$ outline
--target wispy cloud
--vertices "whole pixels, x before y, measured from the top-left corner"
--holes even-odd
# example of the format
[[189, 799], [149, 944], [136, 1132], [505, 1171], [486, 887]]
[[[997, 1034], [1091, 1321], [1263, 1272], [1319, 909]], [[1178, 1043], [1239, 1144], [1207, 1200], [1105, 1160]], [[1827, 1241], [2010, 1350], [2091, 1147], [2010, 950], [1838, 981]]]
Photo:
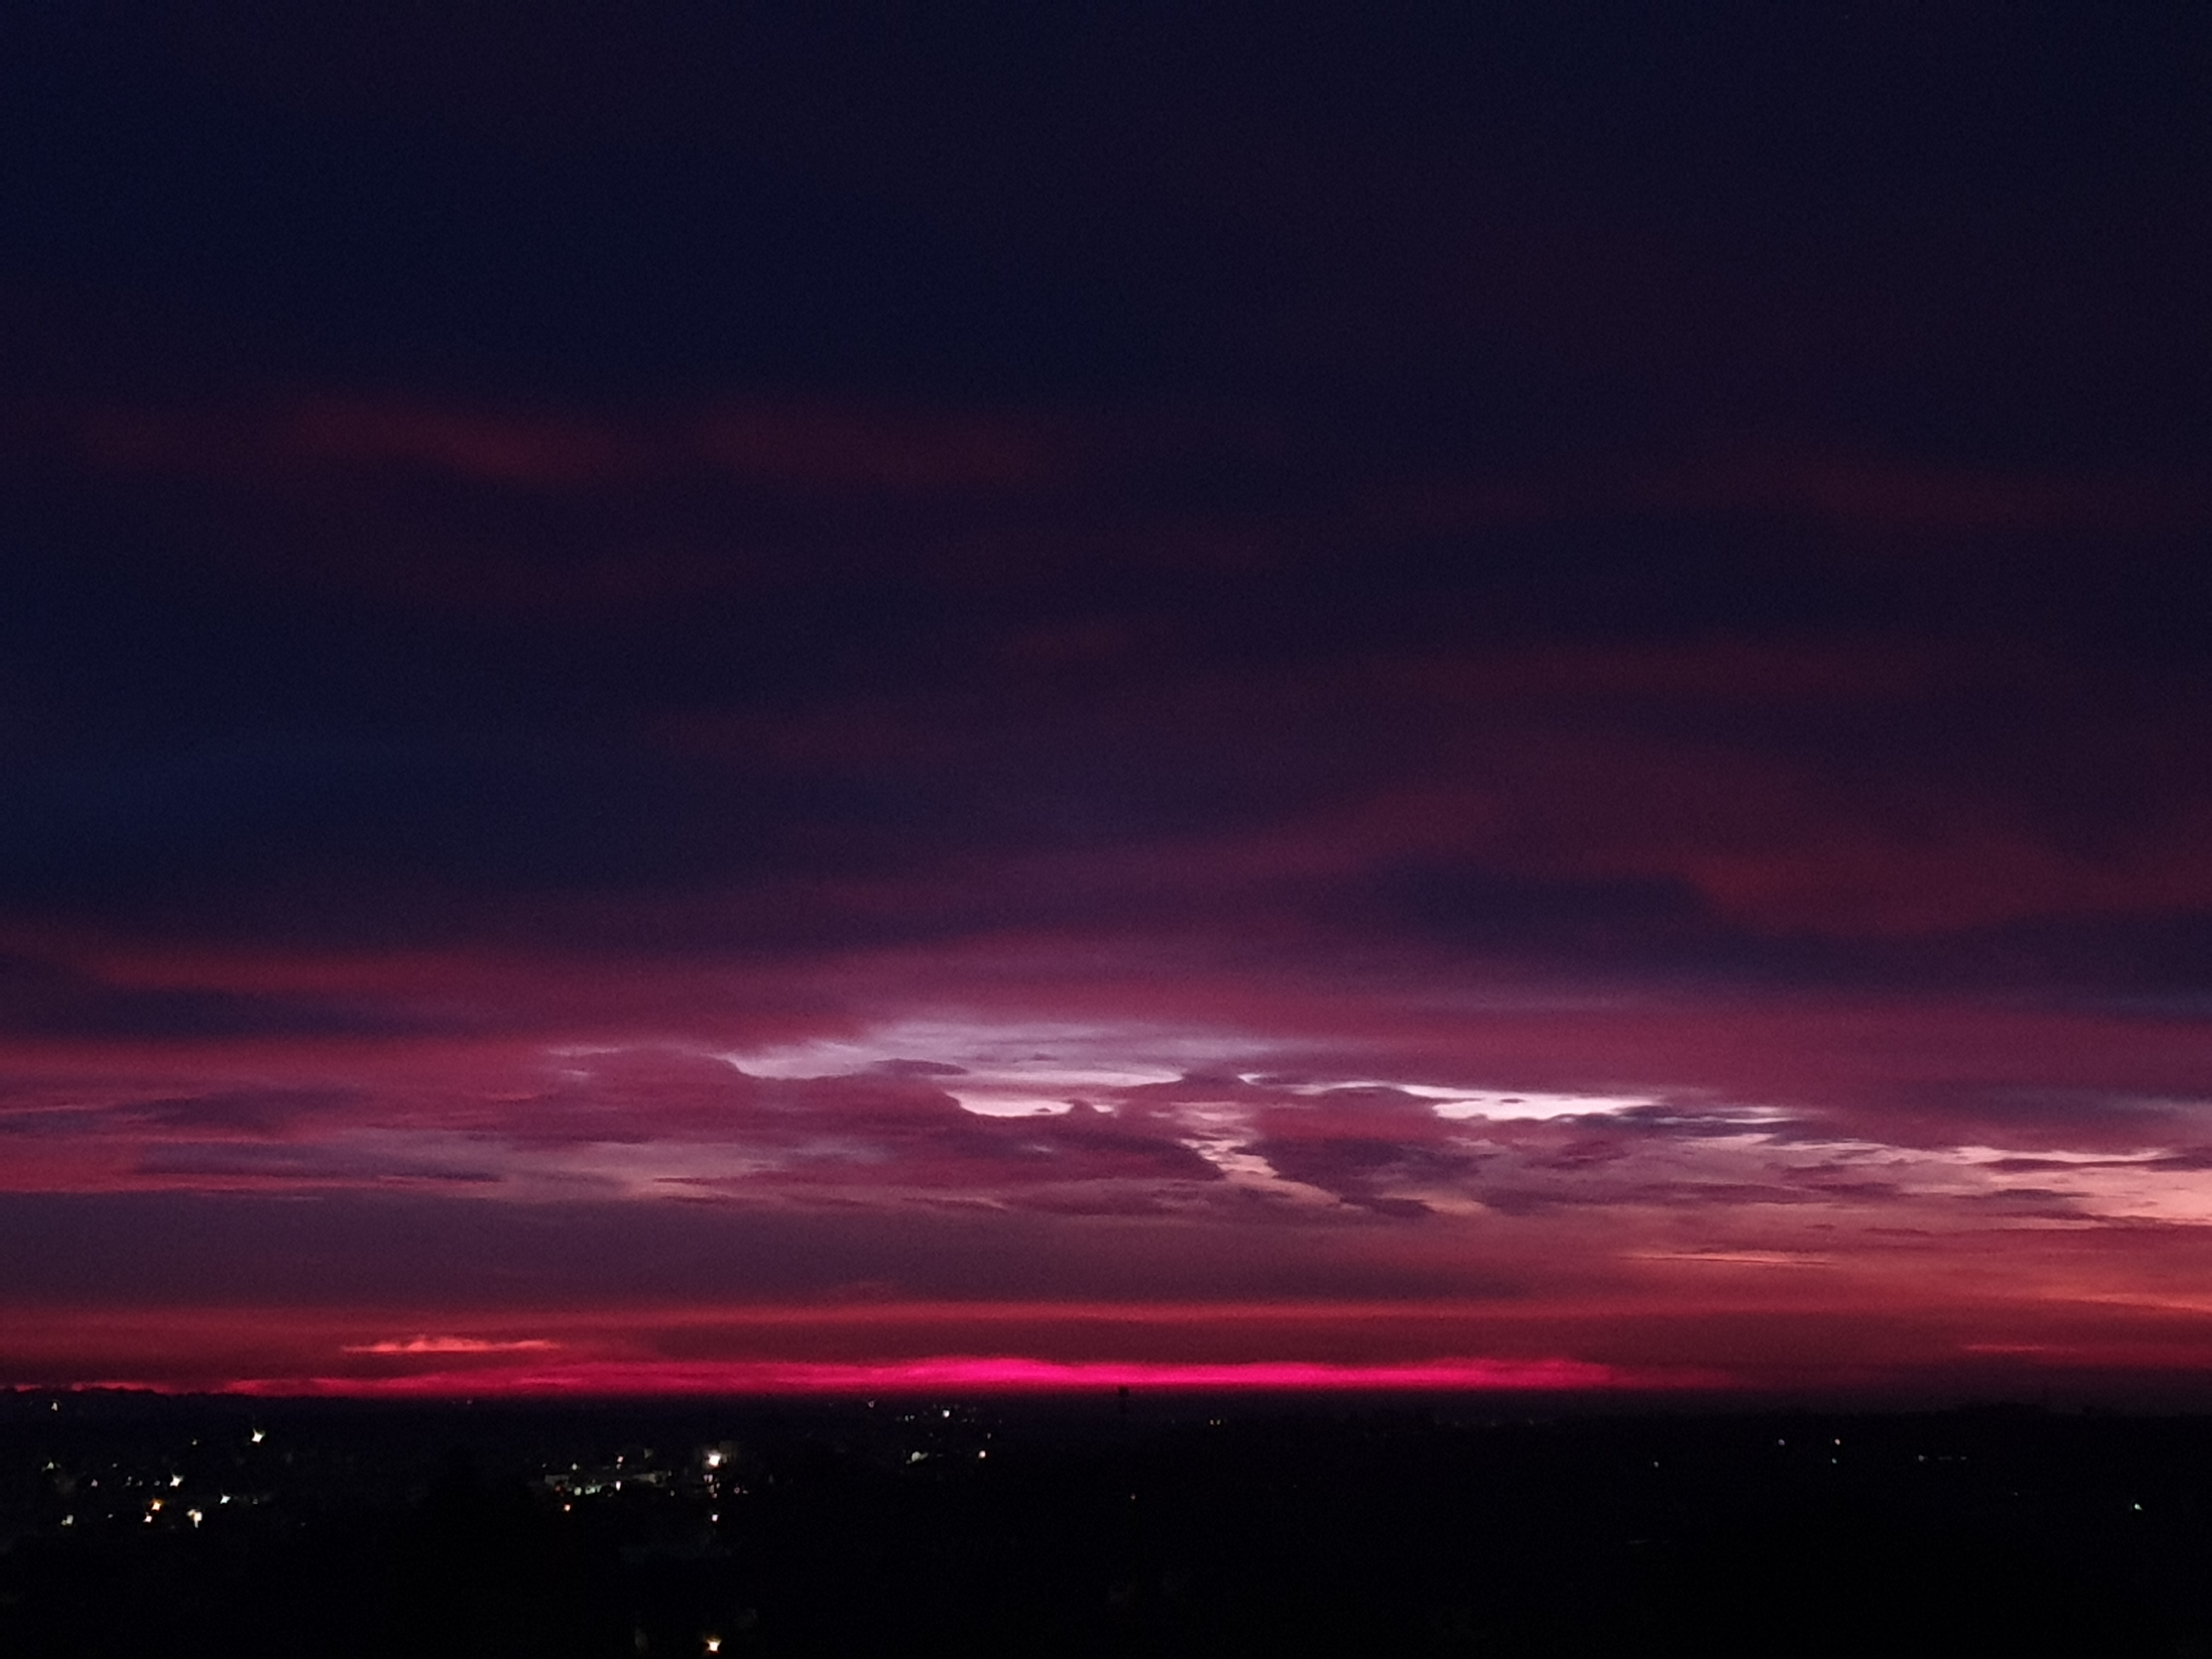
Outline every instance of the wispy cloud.
[[343, 1351], [349, 1353], [416, 1356], [547, 1352], [561, 1346], [550, 1340], [532, 1339], [495, 1340], [447, 1335], [419, 1335], [403, 1340], [390, 1339], [365, 1344], [347, 1345]]

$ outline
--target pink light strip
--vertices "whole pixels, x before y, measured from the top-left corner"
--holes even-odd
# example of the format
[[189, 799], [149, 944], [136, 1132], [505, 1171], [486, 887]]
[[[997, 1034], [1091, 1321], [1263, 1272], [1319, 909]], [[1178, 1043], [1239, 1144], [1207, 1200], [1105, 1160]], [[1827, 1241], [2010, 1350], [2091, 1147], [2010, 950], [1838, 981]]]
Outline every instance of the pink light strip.
[[591, 1361], [563, 1365], [442, 1370], [393, 1376], [240, 1380], [226, 1391], [260, 1395], [452, 1396], [459, 1395], [825, 1395], [956, 1390], [978, 1392], [1078, 1392], [1129, 1387], [1157, 1390], [1562, 1390], [1725, 1387], [1732, 1380], [1723, 1373], [1686, 1370], [1633, 1370], [1565, 1358], [1510, 1359], [1462, 1358], [1398, 1364], [1338, 1364], [1292, 1361], [1196, 1364], [1103, 1362], [1065, 1363], [1012, 1356], [947, 1356], [882, 1363], [739, 1361], [702, 1364]]

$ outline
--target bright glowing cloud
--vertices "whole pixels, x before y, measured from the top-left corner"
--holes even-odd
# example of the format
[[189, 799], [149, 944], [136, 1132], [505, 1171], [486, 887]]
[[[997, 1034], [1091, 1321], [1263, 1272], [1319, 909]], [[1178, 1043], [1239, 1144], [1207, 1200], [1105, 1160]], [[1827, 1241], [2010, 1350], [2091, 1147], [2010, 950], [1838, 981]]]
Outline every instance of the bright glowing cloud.
[[443, 1335], [438, 1336], [420, 1335], [404, 1340], [386, 1340], [370, 1343], [347, 1345], [343, 1351], [348, 1353], [403, 1355], [408, 1356], [547, 1352], [559, 1346], [552, 1341], [534, 1339], [496, 1340]]

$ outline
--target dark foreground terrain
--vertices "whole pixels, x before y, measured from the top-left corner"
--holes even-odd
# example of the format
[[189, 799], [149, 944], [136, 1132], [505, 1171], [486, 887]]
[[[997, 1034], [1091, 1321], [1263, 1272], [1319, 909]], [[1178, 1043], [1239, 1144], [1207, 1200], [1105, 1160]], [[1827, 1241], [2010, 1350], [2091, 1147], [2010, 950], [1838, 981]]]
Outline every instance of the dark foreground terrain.
[[0, 1394], [0, 1655], [23, 1656], [1208, 1655], [2212, 1655], [2212, 1420], [2058, 1415], [2005, 1408], [1873, 1416], [1507, 1416], [1492, 1402], [1074, 1401], [1047, 1407], [910, 1401], [806, 1407], [379, 1409]]

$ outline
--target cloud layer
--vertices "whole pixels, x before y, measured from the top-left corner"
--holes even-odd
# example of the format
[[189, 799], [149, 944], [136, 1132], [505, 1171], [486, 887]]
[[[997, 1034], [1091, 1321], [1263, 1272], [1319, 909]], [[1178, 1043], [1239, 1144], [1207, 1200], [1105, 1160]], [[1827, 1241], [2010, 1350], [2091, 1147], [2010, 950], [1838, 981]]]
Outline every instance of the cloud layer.
[[59, 16], [29, 31], [0, 91], [15, 149], [47, 159], [7, 200], [0, 645], [0, 1379], [310, 1387], [828, 1386], [955, 1358], [1088, 1386], [1111, 1364], [1155, 1376], [1389, 1377], [1839, 1389], [2033, 1371], [2179, 1376], [2198, 1364], [2212, 1121], [2212, 696], [2201, 188], [2211, 161], [2183, 26], [2135, 22], [2086, 44], [2054, 19], [1733, 17], [1711, 28], [1221, 20], [975, 17], [939, 35], [644, 3], [602, 28], [592, 9], [406, 21], [223, 4], [114, 30]]

